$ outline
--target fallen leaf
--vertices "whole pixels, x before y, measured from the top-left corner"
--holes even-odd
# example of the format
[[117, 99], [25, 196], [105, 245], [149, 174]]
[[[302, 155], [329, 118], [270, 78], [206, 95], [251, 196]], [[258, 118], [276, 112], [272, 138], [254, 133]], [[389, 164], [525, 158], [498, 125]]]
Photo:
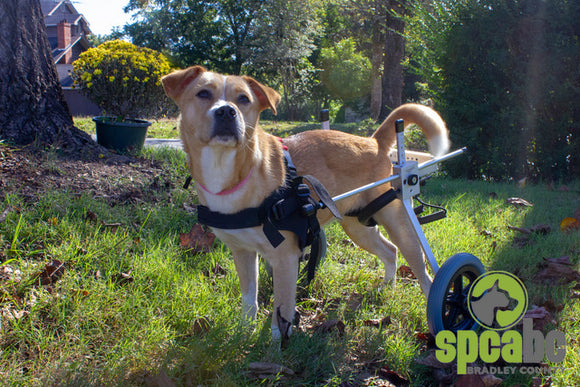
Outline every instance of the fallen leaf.
[[364, 326], [381, 328], [391, 324], [391, 320], [390, 316], [387, 316], [382, 319], [373, 319], [365, 320], [363, 323]]
[[527, 235], [533, 234], [533, 233], [545, 235], [549, 233], [551, 229], [550, 225], [546, 224], [538, 224], [528, 228], [522, 228], [508, 225], [508, 229], [515, 231], [520, 232]]
[[396, 386], [407, 386], [409, 385], [409, 381], [394, 371], [391, 370], [385, 366], [379, 370], [379, 376], [384, 379], [385, 379], [391, 383]]
[[[548, 311], [552, 313], [556, 313], [561, 312], [564, 308], [564, 306], [562, 305], [556, 305], [553, 299], [549, 298], [551, 299], [546, 300], [542, 305]], [[580, 284], [577, 284], [577, 286], [580, 285]]]
[[513, 238], [513, 245], [517, 246], [518, 247], [523, 247], [534, 244], [534, 241], [529, 239], [527, 236], [518, 236]]
[[96, 222], [98, 219], [97, 215], [93, 212], [89, 210], [87, 210], [85, 217], [87, 220], [91, 221]]
[[546, 382], [542, 382], [542, 378], [540, 377], [533, 377], [530, 386], [533, 387], [548, 387], [552, 386], [552, 383], [551, 376], [548, 376], [545, 381]]
[[495, 237], [493, 236], [495, 235], [490, 232], [486, 230], [482, 230], [479, 234], [485, 237], [490, 238]]
[[442, 369], [450, 368], [452, 367], [454, 363], [444, 363], [440, 362], [437, 358], [434, 350], [431, 350], [428, 356], [421, 358], [416, 359], [415, 362], [418, 364], [429, 367], [433, 368]]
[[506, 203], [509, 204], [511, 204], [517, 207], [531, 207], [534, 205], [533, 204], [521, 198], [513, 197], [506, 199]]
[[415, 332], [414, 334], [417, 339], [427, 342], [427, 343], [432, 342], [434, 343], [435, 338], [434, 337], [430, 332]]
[[359, 309], [364, 299], [364, 295], [360, 294], [356, 292], [353, 292], [349, 297], [346, 303], [346, 309], [349, 311], [353, 312]]
[[456, 387], [486, 387], [485, 383], [480, 375], [472, 375], [468, 374], [466, 375], [462, 375], [458, 376], [454, 385]]
[[397, 276], [400, 278], [416, 279], [416, 278], [410, 267], [405, 265], [401, 265], [397, 270]]
[[6, 265], [2, 265], [1, 267], [0, 265], [0, 280], [6, 280], [19, 281], [21, 278], [21, 273], [19, 269], [14, 270], [11, 266]]
[[192, 325], [192, 331], [194, 335], [199, 335], [208, 332], [211, 327], [211, 323], [207, 318], [203, 317], [200, 318], [195, 320], [193, 324]]
[[485, 374], [480, 376], [483, 382], [486, 387], [493, 387], [501, 385], [503, 383], [503, 379], [499, 378], [492, 374]]
[[490, 250], [492, 254], [496, 249], [497, 247], [497, 242], [495, 241], [493, 241], [490, 246]]
[[[533, 321], [533, 326], [535, 330], [543, 331], [546, 324], [551, 323], [556, 323], [554, 319], [552, 314], [543, 307], [534, 306], [526, 312], [523, 318], [531, 318]], [[517, 324], [519, 325], [523, 325], [523, 319]]]
[[265, 362], [251, 362], [248, 367], [251, 372], [262, 374], [267, 374], [274, 375], [283, 374], [289, 376], [294, 376], [295, 372], [291, 369], [287, 367], [275, 363]]
[[180, 243], [181, 247], [192, 250], [194, 254], [203, 253], [208, 253], [212, 246], [215, 239], [215, 235], [213, 233], [204, 231], [203, 227], [199, 224], [194, 224], [194, 225], [189, 233], [184, 233], [180, 234]]
[[563, 284], [580, 281], [580, 272], [574, 270], [572, 263], [569, 260], [569, 256], [564, 256], [559, 258], [549, 259], [544, 258], [544, 261], [538, 265], [541, 270], [536, 274], [535, 279], [541, 282], [547, 282], [551, 284]]
[[0, 215], [0, 223], [1, 223], [5, 221], [10, 211], [10, 207], [7, 207]]
[[338, 331], [340, 336], [344, 335], [345, 329], [345, 324], [340, 320], [335, 319], [331, 319], [324, 322], [314, 327], [314, 331], [316, 332], [323, 333], [323, 334], [332, 332], [335, 328]]
[[119, 285], [126, 285], [133, 282], [134, 280], [135, 279], [131, 276], [132, 270], [131, 270], [127, 273], [121, 273], [116, 275], [112, 277], [113, 282]]
[[570, 232], [574, 230], [576, 230], [580, 228], [580, 222], [577, 218], [567, 217], [561, 221], [560, 225], [560, 229], [565, 232]]
[[64, 263], [57, 260], [53, 260], [53, 261], [45, 265], [44, 270], [37, 274], [34, 278], [34, 282], [38, 282], [42, 285], [49, 285], [57, 282], [61, 278], [65, 271]]

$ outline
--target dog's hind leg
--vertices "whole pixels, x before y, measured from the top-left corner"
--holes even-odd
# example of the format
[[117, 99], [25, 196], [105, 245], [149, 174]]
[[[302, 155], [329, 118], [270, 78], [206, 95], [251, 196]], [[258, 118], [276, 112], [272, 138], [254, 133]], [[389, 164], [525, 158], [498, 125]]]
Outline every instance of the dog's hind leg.
[[369, 227], [362, 225], [355, 217], [344, 217], [341, 224], [345, 232], [353, 241], [357, 245], [380, 258], [384, 265], [385, 272], [383, 284], [395, 284], [396, 270], [396, 256], [397, 250], [396, 246], [385, 238], [380, 232], [378, 227]]
[[255, 251], [237, 250], [232, 253], [240, 284], [240, 288], [242, 299], [242, 315], [245, 320], [252, 323], [256, 318], [258, 305], [257, 299], [258, 289], [258, 256]]
[[409, 219], [402, 202], [399, 200], [395, 200], [372, 216], [378, 223], [384, 227], [393, 243], [397, 246], [406, 260], [417, 279], [425, 296], [428, 297], [430, 288], [432, 283], [432, 279], [428, 273], [425, 264], [425, 257], [420, 242], [413, 229], [412, 223]]

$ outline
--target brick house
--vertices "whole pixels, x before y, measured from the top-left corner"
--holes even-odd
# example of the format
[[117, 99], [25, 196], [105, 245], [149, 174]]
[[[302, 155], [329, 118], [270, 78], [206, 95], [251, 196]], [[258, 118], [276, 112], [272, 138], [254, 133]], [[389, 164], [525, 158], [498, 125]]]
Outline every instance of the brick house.
[[70, 0], [40, 0], [41, 7], [47, 32], [48, 39], [51, 45], [52, 53], [59, 77], [71, 114], [76, 115], [95, 115], [100, 113], [100, 109], [85, 97], [77, 90], [72, 89], [73, 83], [71, 76], [72, 64], [82, 53], [92, 46], [86, 37], [92, 33], [85, 17], [76, 10]]

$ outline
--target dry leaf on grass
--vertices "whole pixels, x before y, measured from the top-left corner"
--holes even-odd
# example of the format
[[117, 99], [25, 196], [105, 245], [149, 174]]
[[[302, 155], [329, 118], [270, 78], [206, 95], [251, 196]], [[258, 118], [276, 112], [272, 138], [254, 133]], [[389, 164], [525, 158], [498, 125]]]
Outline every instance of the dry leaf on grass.
[[323, 333], [324, 334], [329, 333], [336, 329], [341, 337], [342, 336], [343, 336], [345, 332], [345, 323], [340, 320], [335, 319], [331, 319], [324, 322], [314, 327], [314, 331], [319, 333]]
[[534, 205], [533, 204], [521, 198], [513, 197], [506, 199], [506, 203], [509, 204], [511, 204], [517, 207], [531, 207]]
[[561, 221], [560, 225], [560, 229], [565, 232], [570, 232], [574, 230], [580, 229], [580, 221], [576, 218], [570, 217], [566, 217]]
[[416, 279], [416, 278], [410, 267], [405, 265], [401, 265], [397, 270], [397, 276], [400, 278]]
[[[543, 331], [546, 324], [551, 323], [557, 324], [555, 323], [557, 322], [553, 319], [553, 315], [543, 307], [534, 306], [533, 308], [529, 310], [525, 313], [524, 318], [531, 318], [533, 321], [533, 326], [534, 330]], [[522, 325], [523, 318], [518, 325]]]
[[274, 375], [283, 374], [287, 376], [294, 376], [295, 372], [291, 369], [287, 367], [275, 363], [265, 362], [253, 362], [249, 364], [249, 370], [255, 373], [265, 375]]
[[484, 375], [461, 375], [456, 379], [455, 386], [458, 387], [492, 387], [500, 385], [503, 381], [502, 379], [498, 378], [491, 374], [486, 374]]
[[113, 282], [117, 284], [118, 285], [126, 285], [131, 283], [135, 280], [134, 279], [131, 274], [133, 270], [129, 270], [129, 272], [125, 273], [121, 273], [116, 275], [112, 277]]
[[200, 224], [195, 224], [189, 233], [184, 233], [180, 234], [180, 243], [181, 247], [192, 250], [194, 254], [203, 253], [208, 253], [212, 246], [215, 239], [215, 235], [209, 231], [205, 231]]
[[409, 385], [409, 381], [400, 375], [396, 372], [391, 370], [387, 367], [385, 366], [379, 370], [379, 375], [381, 378], [386, 380], [391, 383], [395, 386], [407, 386]]
[[576, 271], [569, 260], [569, 256], [562, 256], [564, 257], [550, 259], [544, 258], [544, 261], [538, 265], [541, 270], [536, 274], [535, 279], [541, 282], [546, 282], [552, 284], [564, 284], [577, 281], [580, 281], [580, 272]]
[[57, 282], [61, 278], [65, 271], [65, 265], [62, 261], [55, 260], [45, 265], [44, 269], [34, 277], [34, 282], [38, 282], [42, 285], [49, 285]]
[[520, 232], [527, 235], [534, 234], [532, 233], [546, 235], [551, 231], [551, 229], [550, 225], [546, 224], [538, 224], [528, 228], [522, 228], [508, 225], [508, 229], [515, 231]]
[[390, 316], [387, 316], [382, 319], [373, 319], [365, 320], [363, 323], [364, 326], [375, 327], [379, 328], [384, 327], [391, 324], [391, 320]]

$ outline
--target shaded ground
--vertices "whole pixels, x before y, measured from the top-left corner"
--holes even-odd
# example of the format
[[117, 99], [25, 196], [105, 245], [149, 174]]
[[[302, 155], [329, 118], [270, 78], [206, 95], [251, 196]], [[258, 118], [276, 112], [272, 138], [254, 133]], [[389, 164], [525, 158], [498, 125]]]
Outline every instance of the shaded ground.
[[15, 148], [0, 144], [0, 192], [4, 200], [8, 194], [15, 194], [21, 197], [27, 202], [32, 202], [48, 188], [55, 188], [75, 192], [89, 192], [96, 197], [115, 197], [121, 194], [119, 190], [119, 184], [126, 182], [133, 186], [138, 186], [147, 182], [162, 174], [161, 166], [149, 160], [113, 155], [98, 157], [91, 160], [80, 157], [76, 157], [55, 151], [41, 151], [31, 148]]

